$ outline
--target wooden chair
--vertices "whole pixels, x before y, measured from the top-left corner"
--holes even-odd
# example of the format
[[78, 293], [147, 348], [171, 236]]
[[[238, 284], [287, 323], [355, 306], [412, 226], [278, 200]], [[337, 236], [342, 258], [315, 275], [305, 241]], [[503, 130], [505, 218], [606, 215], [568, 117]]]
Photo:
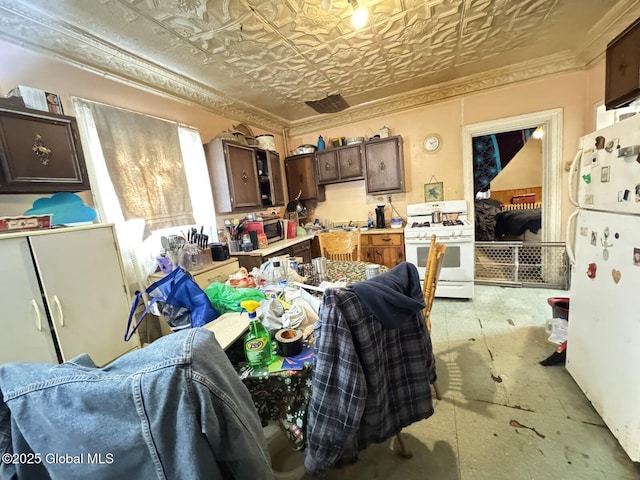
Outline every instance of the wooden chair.
[[[436, 235], [432, 235], [430, 245], [427, 261], [423, 286], [423, 291], [425, 306], [423, 313], [428, 331], [431, 332], [431, 326], [430, 314], [432, 307], [438, 280], [442, 265], [446, 249], [446, 245], [436, 242]], [[441, 396], [436, 381], [433, 385], [436, 398], [441, 400]]]
[[360, 261], [360, 233], [359, 228], [351, 231], [339, 231], [320, 233], [319, 236], [320, 255], [332, 260], [353, 261]]

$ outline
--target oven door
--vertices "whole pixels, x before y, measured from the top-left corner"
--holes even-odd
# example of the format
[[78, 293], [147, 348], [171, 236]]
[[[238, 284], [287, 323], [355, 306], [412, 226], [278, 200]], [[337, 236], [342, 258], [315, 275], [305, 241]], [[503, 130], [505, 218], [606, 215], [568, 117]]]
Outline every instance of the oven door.
[[[463, 282], [473, 282], [474, 278], [474, 244], [472, 239], [466, 239], [446, 237], [438, 237], [437, 242], [445, 244], [447, 248], [444, 257], [438, 281]], [[424, 281], [426, 266], [429, 250], [429, 240], [421, 239], [405, 239], [406, 261], [414, 264], [418, 269], [421, 281]]]

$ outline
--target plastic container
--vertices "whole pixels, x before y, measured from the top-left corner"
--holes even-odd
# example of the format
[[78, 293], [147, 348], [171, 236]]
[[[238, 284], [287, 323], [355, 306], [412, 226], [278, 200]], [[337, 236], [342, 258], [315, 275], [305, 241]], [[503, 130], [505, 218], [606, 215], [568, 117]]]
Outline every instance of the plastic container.
[[249, 330], [244, 341], [244, 346], [245, 356], [249, 365], [256, 368], [266, 367], [274, 361], [273, 353], [270, 336], [266, 329], [256, 314], [256, 309], [260, 306], [259, 302], [252, 300], [244, 300], [241, 304], [242, 309], [246, 310], [250, 319]]
[[558, 318], [569, 319], [569, 309], [570, 299], [567, 297], [549, 297], [547, 300], [552, 309], [553, 318]]
[[390, 227], [393, 228], [402, 228], [403, 222], [402, 218], [395, 217], [391, 219], [390, 223]]

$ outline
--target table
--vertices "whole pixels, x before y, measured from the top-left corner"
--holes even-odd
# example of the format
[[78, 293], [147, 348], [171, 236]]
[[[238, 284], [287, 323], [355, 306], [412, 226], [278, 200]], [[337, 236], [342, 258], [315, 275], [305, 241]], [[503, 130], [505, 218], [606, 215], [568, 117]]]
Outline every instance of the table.
[[[357, 261], [347, 261], [327, 260], [327, 271], [325, 280], [332, 282], [344, 281], [348, 285], [362, 281], [366, 279], [366, 268], [374, 264], [369, 262]], [[317, 275], [313, 272], [312, 264], [302, 264], [306, 272], [312, 272], [308, 277], [309, 283], [316, 285], [320, 283]], [[388, 271], [388, 267], [379, 264], [380, 272]]]
[[[250, 392], [256, 408], [262, 421], [278, 421], [288, 438], [291, 447], [297, 450], [303, 449], [305, 445], [304, 433], [306, 429], [306, 413], [311, 390], [312, 376], [312, 365], [310, 361], [302, 370], [289, 370], [274, 372], [269, 372], [267, 368], [251, 369], [244, 362], [235, 368]], [[372, 263], [357, 261], [334, 261], [328, 260], [326, 280], [331, 282], [344, 281], [349, 285], [366, 279], [365, 270]], [[387, 267], [380, 265], [380, 271], [387, 271]], [[310, 281], [318, 282], [317, 276]]]

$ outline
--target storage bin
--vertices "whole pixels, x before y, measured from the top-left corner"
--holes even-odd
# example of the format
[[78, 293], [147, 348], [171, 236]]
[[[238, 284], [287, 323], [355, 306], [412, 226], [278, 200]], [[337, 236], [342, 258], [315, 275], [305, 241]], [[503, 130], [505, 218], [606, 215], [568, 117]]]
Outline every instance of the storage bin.
[[566, 297], [549, 297], [547, 300], [552, 309], [552, 318], [556, 318], [569, 319], [569, 307], [570, 299]]

